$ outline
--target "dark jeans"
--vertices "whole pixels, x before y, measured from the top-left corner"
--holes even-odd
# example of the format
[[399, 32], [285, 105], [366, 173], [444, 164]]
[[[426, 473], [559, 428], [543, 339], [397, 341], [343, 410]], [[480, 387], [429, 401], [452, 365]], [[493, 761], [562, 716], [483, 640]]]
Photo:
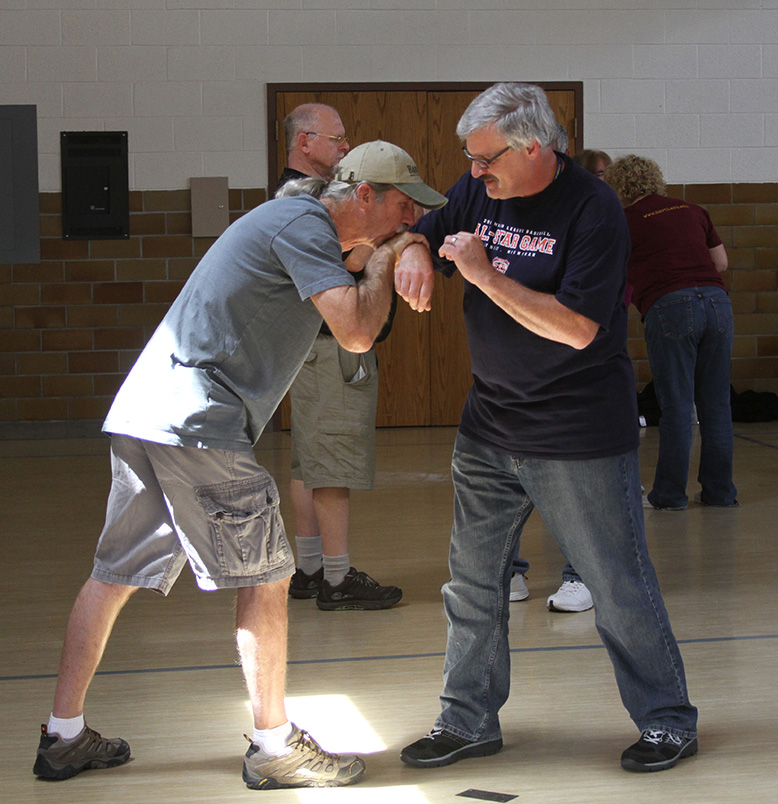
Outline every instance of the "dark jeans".
[[498, 712], [507, 699], [510, 685], [510, 657], [508, 629], [511, 560], [526, 520], [536, 506], [565, 554], [578, 569], [594, 600], [596, 627], [612, 661], [623, 704], [639, 729], [658, 728], [686, 738], [696, 735], [697, 712], [688, 699], [682, 660], [674, 638], [645, 541], [637, 451], [606, 458], [587, 460], [518, 459], [458, 434], [451, 466], [455, 493], [454, 517], [449, 558], [451, 578], [442, 589], [449, 624], [440, 715], [435, 723], [468, 740], [490, 740], [501, 736]]
[[685, 508], [688, 500], [686, 491], [692, 436], [692, 411], [695, 403], [700, 427], [701, 449], [698, 479], [702, 487], [703, 503], [720, 506], [735, 506], [737, 491], [732, 481], [733, 437], [730, 403], [730, 363], [733, 339], [733, 312], [727, 292], [717, 286], [683, 289], [669, 293], [657, 300], [646, 313], [644, 324], [648, 355], [658, 401], [661, 407], [659, 454], [653, 487], [647, 497], [655, 507]]

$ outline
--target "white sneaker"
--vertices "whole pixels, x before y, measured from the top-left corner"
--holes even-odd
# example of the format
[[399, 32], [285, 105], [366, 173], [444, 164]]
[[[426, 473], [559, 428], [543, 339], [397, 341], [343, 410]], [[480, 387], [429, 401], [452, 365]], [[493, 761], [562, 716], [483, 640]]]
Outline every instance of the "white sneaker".
[[547, 604], [549, 611], [582, 612], [590, 609], [594, 606], [591, 595], [585, 584], [579, 581], [564, 580], [556, 593], [548, 597]]
[[513, 574], [510, 583], [510, 587], [509, 602], [516, 602], [524, 600], [529, 597], [529, 591], [526, 585], [524, 575], [518, 572]]

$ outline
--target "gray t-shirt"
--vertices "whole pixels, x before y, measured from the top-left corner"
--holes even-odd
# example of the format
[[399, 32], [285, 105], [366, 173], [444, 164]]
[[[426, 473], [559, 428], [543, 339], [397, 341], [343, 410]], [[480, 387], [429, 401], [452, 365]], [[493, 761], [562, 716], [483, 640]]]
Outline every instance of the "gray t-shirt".
[[117, 395], [102, 429], [107, 432], [124, 434], [164, 444], [246, 451], [251, 449], [287, 391], [312, 346], [323, 320], [310, 297], [329, 288], [356, 284], [343, 263], [335, 226], [325, 206], [308, 195], [267, 201], [232, 224], [204, 256], [143, 351]]

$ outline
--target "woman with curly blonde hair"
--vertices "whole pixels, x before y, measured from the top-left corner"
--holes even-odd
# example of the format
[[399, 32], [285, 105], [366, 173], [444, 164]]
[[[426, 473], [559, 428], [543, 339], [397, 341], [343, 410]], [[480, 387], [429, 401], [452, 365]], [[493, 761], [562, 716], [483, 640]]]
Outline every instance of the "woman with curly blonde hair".
[[733, 336], [732, 307], [721, 274], [728, 268], [727, 254], [706, 210], [694, 204], [664, 195], [666, 187], [662, 172], [655, 161], [632, 154], [618, 159], [605, 170], [605, 180], [616, 192], [624, 208], [632, 241], [632, 252], [627, 270], [633, 300], [643, 319], [649, 362], [662, 415], [659, 424], [660, 446], [653, 487], [644, 499], [644, 507], [668, 510], [685, 510], [688, 500], [686, 492], [692, 434], [692, 413], [695, 402], [700, 425], [701, 448], [698, 478], [702, 489], [694, 497], [701, 504], [720, 507], [738, 506], [732, 475], [733, 440], [730, 401], [730, 364]]
[[661, 169], [655, 161], [632, 154], [618, 159], [615, 166], [609, 165], [605, 172], [605, 178], [607, 182], [616, 192], [625, 207], [635, 201], [640, 197], [650, 194], [665, 195], [666, 187]]

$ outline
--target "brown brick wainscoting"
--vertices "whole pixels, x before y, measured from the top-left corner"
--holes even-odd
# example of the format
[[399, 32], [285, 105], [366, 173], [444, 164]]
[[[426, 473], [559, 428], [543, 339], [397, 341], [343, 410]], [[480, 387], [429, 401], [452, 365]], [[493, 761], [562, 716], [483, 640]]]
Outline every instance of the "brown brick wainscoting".
[[[64, 241], [61, 236], [60, 194], [41, 193], [41, 264], [0, 265], [0, 437], [94, 433], [122, 379], [213, 238], [192, 238], [189, 190], [131, 192], [131, 237], [127, 240]], [[667, 193], [707, 207], [729, 253], [730, 269], [726, 275], [735, 310], [735, 344], [732, 364], [735, 389], [778, 390], [778, 184], [670, 185]], [[640, 320], [632, 306], [629, 345], [639, 388], [651, 379]], [[230, 211], [233, 220], [266, 199], [265, 190], [230, 190]]]

